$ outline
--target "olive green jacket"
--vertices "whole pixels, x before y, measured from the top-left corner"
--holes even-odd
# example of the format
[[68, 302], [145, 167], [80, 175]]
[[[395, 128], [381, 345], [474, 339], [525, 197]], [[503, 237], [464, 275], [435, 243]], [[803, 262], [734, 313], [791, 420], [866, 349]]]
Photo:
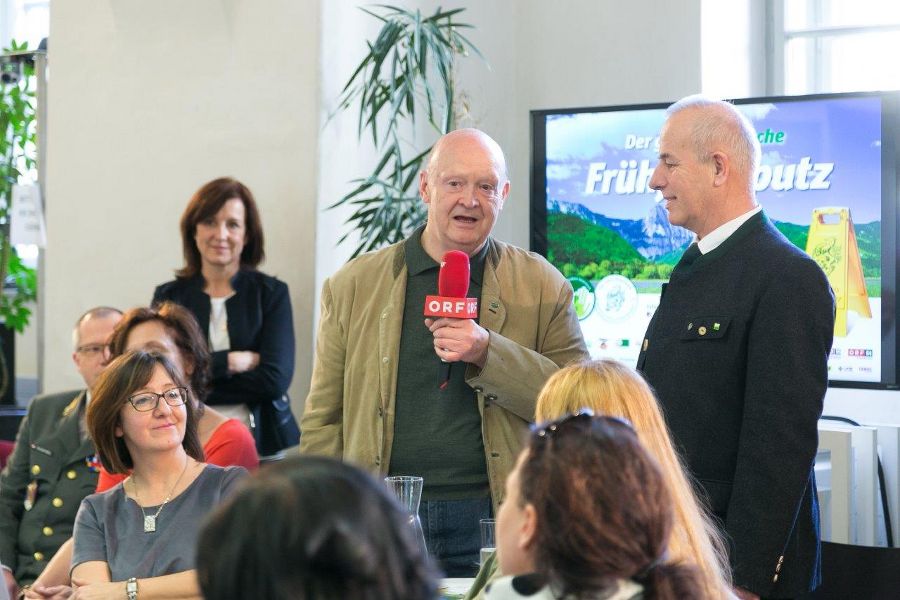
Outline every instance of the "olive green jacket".
[[[404, 241], [381, 250], [355, 258], [324, 283], [312, 381], [301, 424], [301, 452], [343, 458], [373, 472], [384, 473], [389, 468], [394, 426], [397, 369], [407, 277]], [[475, 390], [482, 419], [482, 433], [494, 510], [502, 499], [504, 480], [511, 470], [534, 413], [537, 395], [546, 379], [560, 367], [588, 356], [574, 310], [572, 286], [543, 257], [489, 238], [479, 309], [479, 324], [490, 332], [488, 355], [483, 369], [467, 364], [466, 381]]]
[[0, 562], [12, 570], [20, 586], [33, 581], [41, 572], [62, 543], [71, 537], [76, 513], [83, 498], [95, 491], [98, 474], [87, 462], [95, 453], [91, 440], [81, 440], [79, 425], [85, 406], [85, 392], [72, 391], [34, 398], [20, 426], [14, 450], [6, 467], [0, 476]]

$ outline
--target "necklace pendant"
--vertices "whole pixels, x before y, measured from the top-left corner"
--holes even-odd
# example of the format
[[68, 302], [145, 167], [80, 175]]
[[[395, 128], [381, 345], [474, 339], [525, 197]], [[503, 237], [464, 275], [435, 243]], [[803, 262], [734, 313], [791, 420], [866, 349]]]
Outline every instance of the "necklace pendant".
[[157, 517], [154, 515], [144, 515], [144, 533], [151, 533], [156, 531], [156, 521]]

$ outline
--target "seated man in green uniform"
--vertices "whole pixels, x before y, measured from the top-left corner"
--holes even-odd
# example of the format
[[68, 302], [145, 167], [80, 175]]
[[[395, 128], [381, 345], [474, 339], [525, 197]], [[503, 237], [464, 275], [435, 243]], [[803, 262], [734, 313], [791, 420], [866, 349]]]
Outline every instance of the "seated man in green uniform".
[[21, 587], [36, 579], [61, 544], [71, 536], [75, 515], [82, 499], [96, 489], [98, 465], [93, 445], [88, 438], [84, 424], [85, 407], [90, 398], [90, 390], [109, 360], [108, 341], [122, 313], [114, 308], [98, 307], [88, 311], [77, 321], [73, 334], [74, 347], [73, 360], [86, 385], [86, 389], [36, 397], [31, 402], [27, 415], [20, 425], [15, 448], [6, 467], [0, 475], [0, 559], [7, 589], [14, 598]]

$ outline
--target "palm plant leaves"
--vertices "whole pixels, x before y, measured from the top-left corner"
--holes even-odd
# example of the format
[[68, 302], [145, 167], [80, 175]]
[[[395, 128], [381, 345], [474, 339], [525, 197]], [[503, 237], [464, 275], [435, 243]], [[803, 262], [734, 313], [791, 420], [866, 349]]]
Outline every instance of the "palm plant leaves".
[[381, 155], [371, 175], [353, 181], [356, 187], [328, 208], [349, 204], [355, 209], [345, 222], [351, 228], [337, 242], [342, 243], [356, 230], [361, 239], [352, 256], [404, 239], [424, 219], [425, 211], [418, 197], [416, 177], [431, 147], [407, 159], [401, 139], [401, 132], [407, 129], [413, 131], [423, 114], [428, 126], [442, 135], [454, 128], [454, 62], [458, 56], [468, 56], [470, 51], [482, 58], [481, 52], [459, 31], [473, 26], [453, 20], [466, 9], [438, 10], [430, 16], [391, 5], [375, 5], [361, 10], [382, 22], [383, 26], [374, 41], [367, 42], [368, 51], [343, 88], [335, 111], [330, 117], [358, 106], [357, 137], [369, 136]]
[[[23, 170], [27, 171], [35, 167], [35, 111], [36, 97], [31, 85], [31, 78], [34, 73], [33, 65], [24, 61], [22, 76], [15, 81], [3, 81], [0, 85], [0, 290], [9, 278], [14, 282], [16, 291], [14, 295], [0, 294], [0, 320], [7, 326], [20, 332], [27, 326], [31, 312], [26, 304], [36, 299], [36, 272], [21, 261], [10, 243], [10, 221], [13, 186], [18, 182]], [[27, 50], [27, 44], [12, 42], [7, 51], [19, 53]]]

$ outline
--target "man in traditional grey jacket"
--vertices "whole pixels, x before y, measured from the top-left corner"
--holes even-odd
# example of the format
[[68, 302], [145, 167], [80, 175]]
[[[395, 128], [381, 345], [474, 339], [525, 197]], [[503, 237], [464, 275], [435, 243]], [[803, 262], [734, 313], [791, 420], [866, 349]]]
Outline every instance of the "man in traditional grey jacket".
[[[420, 194], [428, 209], [427, 223], [406, 240], [351, 261], [324, 284], [314, 372], [302, 422], [301, 451], [341, 457], [380, 474], [423, 476], [425, 483], [421, 516], [430, 552], [439, 558], [448, 576], [472, 575], [478, 567], [479, 519], [491, 516], [501, 498], [505, 477], [512, 468], [524, 431], [533, 419], [536, 397], [543, 383], [558, 367], [588, 356], [572, 305], [572, 288], [562, 275], [541, 257], [489, 237], [509, 192], [505, 159], [498, 143], [479, 130], [467, 129], [450, 132], [437, 142], [420, 177]], [[480, 298], [478, 319], [424, 319], [424, 296], [436, 294], [439, 264], [445, 252], [461, 250], [471, 257], [470, 297]], [[440, 359], [452, 363], [449, 384], [442, 390], [437, 383]]]
[[819, 549], [819, 520], [813, 464], [817, 448], [817, 426], [827, 385], [827, 361], [834, 330], [834, 300], [827, 278], [818, 265], [777, 230], [756, 204], [754, 186], [761, 150], [751, 123], [728, 103], [690, 96], [672, 106], [660, 137], [660, 160], [649, 183], [664, 197], [670, 222], [695, 232], [697, 239], [674, 269], [643, 341], [638, 367], [657, 392], [675, 440], [721, 523], [729, 545], [734, 581], [742, 598], [794, 598], [814, 588], [820, 580]]

